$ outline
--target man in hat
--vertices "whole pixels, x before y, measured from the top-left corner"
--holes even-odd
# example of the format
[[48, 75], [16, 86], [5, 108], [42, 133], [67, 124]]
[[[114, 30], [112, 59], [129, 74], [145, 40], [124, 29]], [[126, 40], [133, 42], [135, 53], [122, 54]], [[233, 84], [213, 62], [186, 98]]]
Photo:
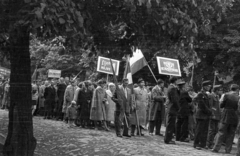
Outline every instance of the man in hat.
[[213, 148], [213, 144], [214, 138], [218, 131], [218, 127], [221, 113], [220, 110], [219, 101], [219, 97], [221, 89], [221, 85], [215, 85], [214, 87], [213, 85], [212, 93], [209, 94], [210, 102], [210, 107], [212, 111], [212, 116], [210, 117], [209, 126], [207, 142], [207, 147], [211, 149]]
[[166, 99], [165, 95], [163, 90], [164, 84], [163, 80], [159, 79], [157, 82], [157, 84], [152, 90], [152, 94], [151, 96], [153, 101], [150, 103], [149, 114], [149, 134], [152, 135], [153, 135], [154, 127], [156, 128], [155, 133], [155, 135], [163, 136], [160, 132], [162, 121], [162, 117], [164, 112], [165, 106], [164, 108], [164, 103]]
[[176, 142], [172, 141], [174, 130], [175, 132], [175, 126], [177, 114], [179, 110], [179, 94], [178, 89], [176, 85], [177, 79], [176, 77], [171, 77], [170, 80], [170, 84], [167, 91], [167, 100], [166, 105], [167, 109], [166, 114], [167, 119], [166, 124], [166, 129], [165, 133], [164, 142], [167, 144], [176, 144], [174, 143]]
[[[139, 125], [140, 128], [138, 130], [137, 135], [143, 136], [144, 135], [141, 131], [143, 125], [145, 125], [146, 119], [146, 110], [148, 103], [148, 93], [146, 89], [145, 88], [145, 82], [141, 77], [138, 81], [138, 87], [136, 88], [134, 88], [135, 102], [135, 108], [133, 109], [136, 109], [136, 114], [132, 114], [131, 123], [132, 124], [131, 129], [131, 135], [134, 136], [135, 134], [136, 125], [140, 124]], [[140, 134], [139, 132], [140, 130]]]
[[178, 81], [177, 84], [179, 89], [180, 95], [179, 106], [179, 110], [177, 115], [176, 128], [176, 141], [187, 142], [189, 142], [188, 137], [188, 124], [189, 118], [188, 118], [190, 114], [190, 104], [192, 100], [192, 99], [189, 95], [186, 89], [186, 83], [183, 81]]
[[221, 118], [218, 132], [216, 136], [216, 141], [213, 148], [212, 152], [218, 152], [220, 149], [223, 142], [224, 138], [226, 138], [225, 152], [228, 153], [230, 153], [232, 148], [232, 144], [234, 139], [235, 133], [237, 127], [238, 121], [238, 115], [237, 115], [239, 100], [240, 99], [239, 94], [239, 86], [235, 84], [232, 84], [230, 88], [231, 91], [223, 95], [221, 99], [220, 100], [220, 108], [223, 108], [222, 118]]
[[197, 95], [194, 99], [194, 100], [197, 105], [196, 112], [196, 126], [194, 143], [193, 147], [198, 149], [205, 148], [206, 148], [207, 134], [208, 133], [209, 119], [212, 113], [210, 106], [208, 93], [210, 89], [210, 81], [204, 81], [202, 84], [202, 89]]

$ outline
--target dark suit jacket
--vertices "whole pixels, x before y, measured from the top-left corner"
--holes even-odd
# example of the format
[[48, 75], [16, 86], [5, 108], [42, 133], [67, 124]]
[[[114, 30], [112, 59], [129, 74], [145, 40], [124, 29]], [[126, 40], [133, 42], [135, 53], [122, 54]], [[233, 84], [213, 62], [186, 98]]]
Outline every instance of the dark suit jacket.
[[161, 111], [163, 114], [164, 108], [165, 110], [163, 103], [164, 105], [165, 99], [163, 91], [158, 87], [160, 86], [155, 86], [152, 90], [151, 97], [153, 101], [150, 103], [149, 116], [149, 120], [151, 121], [156, 120], [156, 117], [157, 111]]
[[53, 86], [49, 86], [45, 88], [44, 96], [45, 100], [45, 104], [53, 104], [51, 103], [55, 101], [56, 94], [56, 90]]
[[[125, 111], [126, 113], [130, 113], [130, 111], [132, 104], [132, 95], [131, 91], [127, 86], [126, 90], [127, 88], [127, 99], [125, 96], [124, 90], [123, 86], [119, 86], [120, 92], [121, 90], [122, 95], [124, 95], [122, 101], [123, 107], [124, 105]], [[115, 92], [112, 99], [116, 104], [116, 111], [120, 111], [121, 107], [120, 103], [119, 105], [118, 96], [116, 92]]]
[[58, 87], [57, 92], [57, 93], [59, 100], [62, 100], [62, 102], [64, 98], [64, 94], [67, 86], [65, 85], [67, 84], [61, 83], [63, 84], [59, 83], [57, 89]]
[[238, 106], [238, 102], [240, 97], [235, 93], [234, 92], [230, 92], [225, 94], [222, 101], [220, 101], [220, 108], [224, 108], [223, 111], [221, 121], [222, 123], [236, 125], [238, 124], [238, 118], [237, 114]]
[[196, 118], [201, 119], [209, 119], [209, 118], [212, 114], [211, 108], [210, 107], [209, 98], [207, 94], [203, 91], [200, 91], [196, 97], [194, 98], [194, 102], [195, 101], [197, 105], [196, 112]]
[[179, 109], [179, 95], [178, 90], [175, 86], [174, 87], [171, 83], [168, 88], [167, 94], [168, 100], [166, 106], [167, 104], [167, 113], [171, 114], [172, 115], [177, 115], [177, 113]]
[[184, 91], [183, 90], [180, 94], [179, 106], [180, 106], [179, 108], [178, 115], [182, 116], [186, 116], [190, 115], [190, 110], [191, 112], [190, 107], [190, 103], [192, 102], [192, 98], [189, 96], [188, 92]]

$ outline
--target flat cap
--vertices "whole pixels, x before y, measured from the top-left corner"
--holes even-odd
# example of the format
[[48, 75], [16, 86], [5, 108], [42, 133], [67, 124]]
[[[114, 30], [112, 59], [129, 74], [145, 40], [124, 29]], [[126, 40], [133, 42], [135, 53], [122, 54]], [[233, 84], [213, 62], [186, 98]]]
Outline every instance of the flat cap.
[[212, 81], [209, 80], [204, 81], [202, 83], [202, 87], [211, 85], [210, 82]]
[[177, 80], [176, 84], [178, 85], [182, 85], [186, 83], [185, 81], [178, 79], [180, 80]]
[[230, 86], [230, 90], [234, 90], [239, 89], [239, 85], [235, 84], [233, 84]]
[[138, 81], [138, 83], [140, 83], [144, 81], [142, 78], [139, 78]]
[[222, 87], [222, 85], [215, 85], [214, 84], [213, 89], [217, 89]]

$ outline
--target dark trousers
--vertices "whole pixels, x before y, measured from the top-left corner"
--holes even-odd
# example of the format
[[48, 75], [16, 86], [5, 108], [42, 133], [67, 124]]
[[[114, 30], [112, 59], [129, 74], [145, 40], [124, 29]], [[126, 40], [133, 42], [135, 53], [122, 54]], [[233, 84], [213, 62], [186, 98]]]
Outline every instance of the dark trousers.
[[[114, 120], [115, 124], [115, 128], [116, 132], [117, 135], [121, 135], [121, 125], [122, 123], [121, 124], [122, 120], [121, 121], [120, 116], [121, 112], [119, 111], [115, 111], [115, 122]], [[128, 135], [128, 127], [126, 127], [131, 125], [130, 124], [129, 113], [127, 113], [125, 112], [126, 117], [127, 121], [128, 122], [126, 123], [126, 121], [124, 117], [123, 120], [123, 125], [124, 125], [123, 129], [123, 133], [122, 135]]]
[[216, 136], [216, 140], [215, 144], [213, 148], [214, 150], [219, 151], [224, 140], [224, 138], [226, 138], [226, 142], [225, 149], [226, 152], [230, 152], [232, 148], [232, 144], [234, 139], [235, 133], [237, 126], [237, 125], [228, 124], [220, 123], [219, 129], [217, 134]]
[[208, 131], [209, 119], [196, 119], [197, 123], [196, 124], [195, 137], [194, 141], [194, 145], [201, 147], [206, 147], [207, 137]]
[[155, 120], [149, 122], [149, 133], [153, 133], [154, 129], [155, 128], [156, 128], [155, 133], [156, 135], [160, 134], [161, 127], [162, 121], [162, 115], [161, 111], [157, 111]]
[[173, 138], [173, 134], [175, 130], [176, 119], [176, 115], [168, 114], [167, 115], [167, 122], [165, 135], [164, 140], [165, 143], [169, 143], [172, 139]]
[[210, 119], [209, 123], [209, 127], [207, 141], [207, 145], [208, 147], [212, 147], [214, 144], [214, 139], [218, 131], [218, 127], [219, 121], [220, 120]]
[[182, 141], [188, 138], [188, 123], [189, 125], [188, 120], [188, 116], [179, 116], [177, 117], [176, 126], [176, 133], [175, 131], [176, 135], [176, 141]]
[[240, 156], [240, 135], [238, 133], [238, 139], [237, 148], [237, 152], [236, 156]]
[[55, 112], [56, 114], [55, 115], [57, 119], [63, 119], [62, 107], [63, 105], [63, 99], [59, 99], [55, 107]]

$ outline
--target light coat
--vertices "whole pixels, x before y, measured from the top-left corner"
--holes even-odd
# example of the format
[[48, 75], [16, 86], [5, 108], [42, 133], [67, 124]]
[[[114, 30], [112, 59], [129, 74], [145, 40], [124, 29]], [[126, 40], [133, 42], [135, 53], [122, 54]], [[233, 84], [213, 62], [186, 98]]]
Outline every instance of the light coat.
[[94, 90], [91, 106], [90, 117], [91, 120], [97, 121], [106, 120], [106, 116], [105, 103], [104, 101], [108, 98], [107, 97], [105, 89], [104, 89], [99, 86]]
[[[146, 89], [144, 88], [142, 89], [139, 87], [135, 88], [134, 87], [135, 102], [137, 114], [140, 126], [141, 125], [145, 125], [146, 119], [146, 111], [148, 103], [148, 93]], [[135, 113], [132, 113], [131, 120], [131, 122], [133, 125], [137, 125], [137, 121]]]

